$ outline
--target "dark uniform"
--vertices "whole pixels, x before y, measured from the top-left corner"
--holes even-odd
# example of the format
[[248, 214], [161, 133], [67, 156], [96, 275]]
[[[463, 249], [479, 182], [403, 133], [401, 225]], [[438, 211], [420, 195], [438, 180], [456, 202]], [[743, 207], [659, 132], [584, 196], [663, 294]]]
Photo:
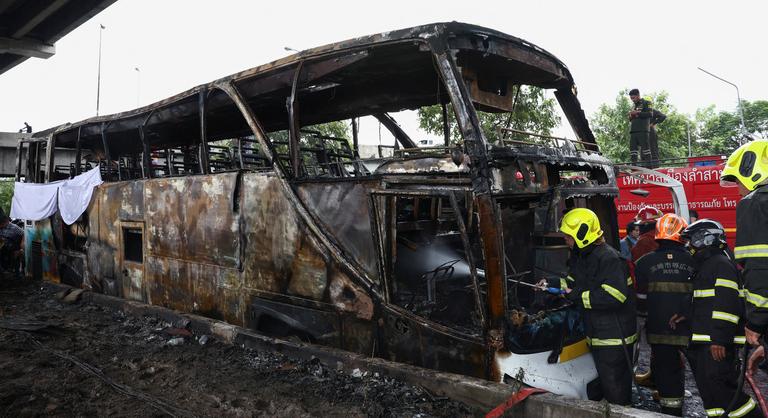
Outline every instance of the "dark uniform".
[[[737, 390], [738, 370], [736, 366], [737, 348], [745, 343], [744, 330], [744, 305], [741, 295], [739, 274], [736, 267], [723, 250], [715, 248], [706, 248], [695, 253], [694, 258], [699, 265], [693, 281], [694, 288], [692, 318], [692, 336], [687, 356], [708, 416], [722, 416]], [[757, 417], [762, 416], [755, 401], [744, 393], [740, 393], [735, 404], [734, 410], [729, 413], [728, 417]], [[726, 357], [721, 361], [715, 361], [709, 349], [713, 344], [725, 347]]]
[[639, 157], [647, 165], [651, 159], [651, 152], [649, 146], [650, 125], [652, 114], [651, 103], [647, 100], [641, 98], [634, 105], [632, 110], [641, 112], [630, 120], [630, 154], [632, 164], [637, 163]]
[[649, 140], [649, 147], [651, 154], [651, 161], [649, 167], [652, 168], [657, 168], [659, 165], [660, 153], [659, 155], [658, 139], [657, 132], [655, 126], [665, 121], [666, 115], [656, 109], [652, 109], [652, 116], [650, 121]]
[[[636, 243], [631, 250], [632, 262], [636, 265], [639, 260], [644, 256], [654, 251], [658, 248], [658, 244], [655, 238], [655, 231], [653, 228], [648, 231], [641, 234]], [[635, 276], [637, 279], [637, 288], [638, 310], [643, 316], [647, 311], [647, 290], [648, 286], [647, 277], [637, 278], [637, 272], [635, 272]]]
[[744, 267], [743, 274], [746, 303], [747, 328], [764, 336], [768, 330], [768, 226], [765, 221], [768, 217], [768, 187], [761, 186], [741, 199], [737, 206], [737, 229], [736, 244], [734, 251], [736, 260]]
[[684, 365], [681, 359], [682, 350], [688, 345], [691, 333], [690, 322], [686, 320], [678, 323], [675, 329], [670, 328], [669, 321], [675, 315], [690, 318], [690, 309], [693, 286], [691, 279], [694, 273], [694, 260], [682, 244], [667, 240], [660, 240], [658, 249], [643, 256], [637, 261], [635, 273], [638, 281], [646, 283], [648, 291], [647, 298], [648, 314], [646, 322], [646, 338], [651, 347], [651, 368], [654, 372], [654, 381], [658, 389], [663, 413], [681, 416], [684, 396]]
[[569, 260], [570, 275], [573, 279], [573, 290], [568, 294], [568, 298], [582, 308], [587, 338], [590, 345], [600, 380], [603, 395], [608, 402], [621, 405], [630, 405], [631, 399], [632, 370], [628, 361], [632, 356], [634, 344], [637, 339], [635, 298], [626, 263], [617, 251], [603, 242], [599, 241], [580, 249], [574, 249]]

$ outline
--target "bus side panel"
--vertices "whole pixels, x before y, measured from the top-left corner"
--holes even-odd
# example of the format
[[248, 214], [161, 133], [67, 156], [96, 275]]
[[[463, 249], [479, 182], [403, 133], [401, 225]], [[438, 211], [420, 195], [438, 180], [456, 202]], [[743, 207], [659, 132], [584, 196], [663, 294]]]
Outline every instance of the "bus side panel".
[[185, 311], [198, 313], [239, 324], [243, 322], [241, 287], [238, 266], [240, 262], [240, 227], [236, 201], [237, 173], [226, 173], [214, 175], [150, 180], [146, 182], [144, 198], [146, 205], [145, 222], [146, 226], [145, 287], [149, 302]]

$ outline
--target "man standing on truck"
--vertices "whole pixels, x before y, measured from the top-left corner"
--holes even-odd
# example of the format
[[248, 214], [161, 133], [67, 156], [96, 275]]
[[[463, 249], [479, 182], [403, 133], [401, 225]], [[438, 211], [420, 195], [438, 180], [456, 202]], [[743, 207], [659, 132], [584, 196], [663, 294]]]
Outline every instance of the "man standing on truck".
[[670, 415], [682, 416], [684, 389], [684, 364], [680, 355], [689, 342], [690, 337], [689, 316], [690, 302], [693, 286], [690, 278], [694, 273], [694, 260], [684, 246], [684, 242], [680, 234], [687, 227], [687, 223], [676, 214], [665, 214], [657, 221], [655, 229], [655, 238], [659, 246], [656, 250], [645, 255], [638, 260], [635, 272], [637, 280], [648, 284], [647, 304], [648, 312], [646, 323], [646, 338], [651, 347], [651, 368], [654, 372], [654, 381], [658, 390], [661, 412]]
[[721, 224], [711, 220], [704, 219], [690, 225], [682, 234], [696, 263], [696, 273], [693, 279], [694, 293], [691, 316], [692, 340], [687, 352], [687, 357], [708, 416], [724, 416], [727, 412], [729, 417], [758, 417], [762, 415], [754, 400], [743, 392], [737, 394], [738, 386], [737, 349], [744, 344], [744, 303], [740, 296], [741, 286], [738, 270], [728, 254], [725, 232]]
[[651, 158], [651, 151], [649, 145], [650, 126], [652, 115], [651, 103], [647, 100], [640, 97], [640, 93], [638, 89], [633, 89], [628, 93], [633, 103], [633, 107], [628, 116], [630, 123], [630, 155], [632, 164], [637, 164], [639, 158], [642, 162], [641, 165], [646, 165], [650, 164]]
[[737, 232], [734, 252], [736, 261], [743, 265], [743, 278], [746, 302], [746, 326], [745, 333], [747, 342], [756, 347], [768, 328], [768, 226], [765, 222], [768, 218], [768, 187], [764, 187], [768, 180], [768, 141], [753, 141], [741, 146], [730, 155], [721, 174], [721, 186], [737, 186], [742, 197], [737, 206]]
[[634, 345], [637, 339], [635, 298], [631, 287], [627, 265], [618, 252], [605, 242], [598, 217], [593, 211], [585, 208], [575, 208], [566, 213], [562, 220], [560, 229], [571, 252], [568, 263], [570, 275], [573, 279], [573, 289], [566, 289], [568, 299], [581, 308], [587, 336], [600, 380], [604, 398], [610, 403], [622, 405], [631, 405], [632, 365], [631, 361]]

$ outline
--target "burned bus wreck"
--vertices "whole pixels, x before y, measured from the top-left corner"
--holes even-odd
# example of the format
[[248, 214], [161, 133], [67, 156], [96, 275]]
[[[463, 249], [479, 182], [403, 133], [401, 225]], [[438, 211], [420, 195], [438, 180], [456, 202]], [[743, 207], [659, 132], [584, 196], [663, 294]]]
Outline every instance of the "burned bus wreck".
[[[587, 385], [597, 376], [574, 310], [557, 298], [545, 296], [519, 284], [564, 275], [568, 250], [556, 230], [563, 212], [572, 207], [588, 207], [615, 224], [606, 226], [605, 236], [609, 243], [618, 243], [613, 198], [617, 193], [613, 167], [601, 156], [575, 94], [575, 86], [567, 68], [550, 53], [519, 39], [488, 29], [454, 22], [404, 29], [316, 48], [209, 83], [144, 108], [55, 127], [20, 144], [18, 177], [33, 183], [52, 182], [99, 166], [104, 183], [96, 189], [87, 212], [72, 225], [66, 225], [59, 215], [27, 225], [28, 274], [112, 295], [221, 319], [272, 335], [323, 344], [406, 363], [499, 381], [515, 379], [568, 396], [587, 398]], [[478, 123], [480, 112], [514, 113], [514, 91], [524, 85], [552, 89], [577, 139], [569, 140], [499, 127], [493, 142]], [[445, 145], [423, 149], [397, 122], [397, 112], [442, 105]], [[360, 159], [358, 119], [375, 117], [398, 141], [393, 156]], [[318, 130], [318, 124], [341, 121], [352, 127], [350, 141]], [[448, 115], [455, 115], [461, 141], [452, 144]], [[56, 160], [60, 149], [76, 150], [75, 161]]]

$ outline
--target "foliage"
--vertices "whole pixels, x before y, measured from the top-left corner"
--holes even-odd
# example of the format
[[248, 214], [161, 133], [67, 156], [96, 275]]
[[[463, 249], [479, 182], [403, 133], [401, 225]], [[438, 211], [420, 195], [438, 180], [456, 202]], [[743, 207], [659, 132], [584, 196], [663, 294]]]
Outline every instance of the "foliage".
[[[739, 146], [739, 141], [742, 136], [740, 118], [738, 112], [719, 112], [716, 116], [712, 110], [712, 115], [702, 123], [701, 129], [702, 147], [714, 154], [728, 154]], [[745, 124], [747, 132], [758, 138], [766, 138], [768, 134], [768, 101], [763, 100], [752, 102], [742, 100]]]
[[[713, 105], [698, 109], [693, 116], [682, 114], [671, 104], [667, 93], [662, 91], [649, 96], [653, 106], [667, 116], [666, 120], [657, 126], [660, 159], [682, 158], [688, 155], [688, 134], [691, 138], [691, 154], [696, 155], [707, 155], [728, 154], [736, 148], [741, 137], [740, 119], [737, 111], [716, 113]], [[614, 161], [620, 162], [629, 161], [629, 126], [627, 115], [632, 105], [627, 95], [627, 90], [619, 92], [613, 104], [602, 104], [590, 120], [592, 129], [604, 154]], [[747, 130], [758, 137], [765, 138], [768, 134], [768, 101], [742, 102]]]
[[10, 214], [11, 201], [13, 196], [14, 182], [10, 180], [0, 180], [0, 208], [6, 215]]
[[[628, 114], [633, 106], [627, 94], [627, 89], [619, 92], [613, 105], [604, 104], [600, 106], [591, 119], [591, 126], [602, 151], [609, 158], [617, 162], [624, 162], [629, 161], [629, 125]], [[657, 93], [652, 93], [647, 99], [651, 101], [653, 107], [668, 116], [664, 122], [656, 126], [657, 133], [659, 140], [659, 153], [661, 159], [681, 158], [687, 156], [687, 133], [694, 128], [690, 119], [687, 115], [679, 113], [675, 107], [669, 102], [668, 92], [662, 91]]]
[[[496, 142], [499, 138], [499, 128], [509, 128], [548, 135], [561, 121], [555, 110], [555, 101], [551, 98], [546, 98], [544, 89], [528, 86], [515, 88], [514, 112], [508, 113], [493, 113], [477, 111], [483, 133], [490, 142]], [[442, 108], [439, 104], [422, 108], [418, 110], [419, 124], [421, 129], [432, 134], [443, 136]], [[453, 110], [449, 107], [448, 116], [452, 143], [458, 143], [462, 138]]]

